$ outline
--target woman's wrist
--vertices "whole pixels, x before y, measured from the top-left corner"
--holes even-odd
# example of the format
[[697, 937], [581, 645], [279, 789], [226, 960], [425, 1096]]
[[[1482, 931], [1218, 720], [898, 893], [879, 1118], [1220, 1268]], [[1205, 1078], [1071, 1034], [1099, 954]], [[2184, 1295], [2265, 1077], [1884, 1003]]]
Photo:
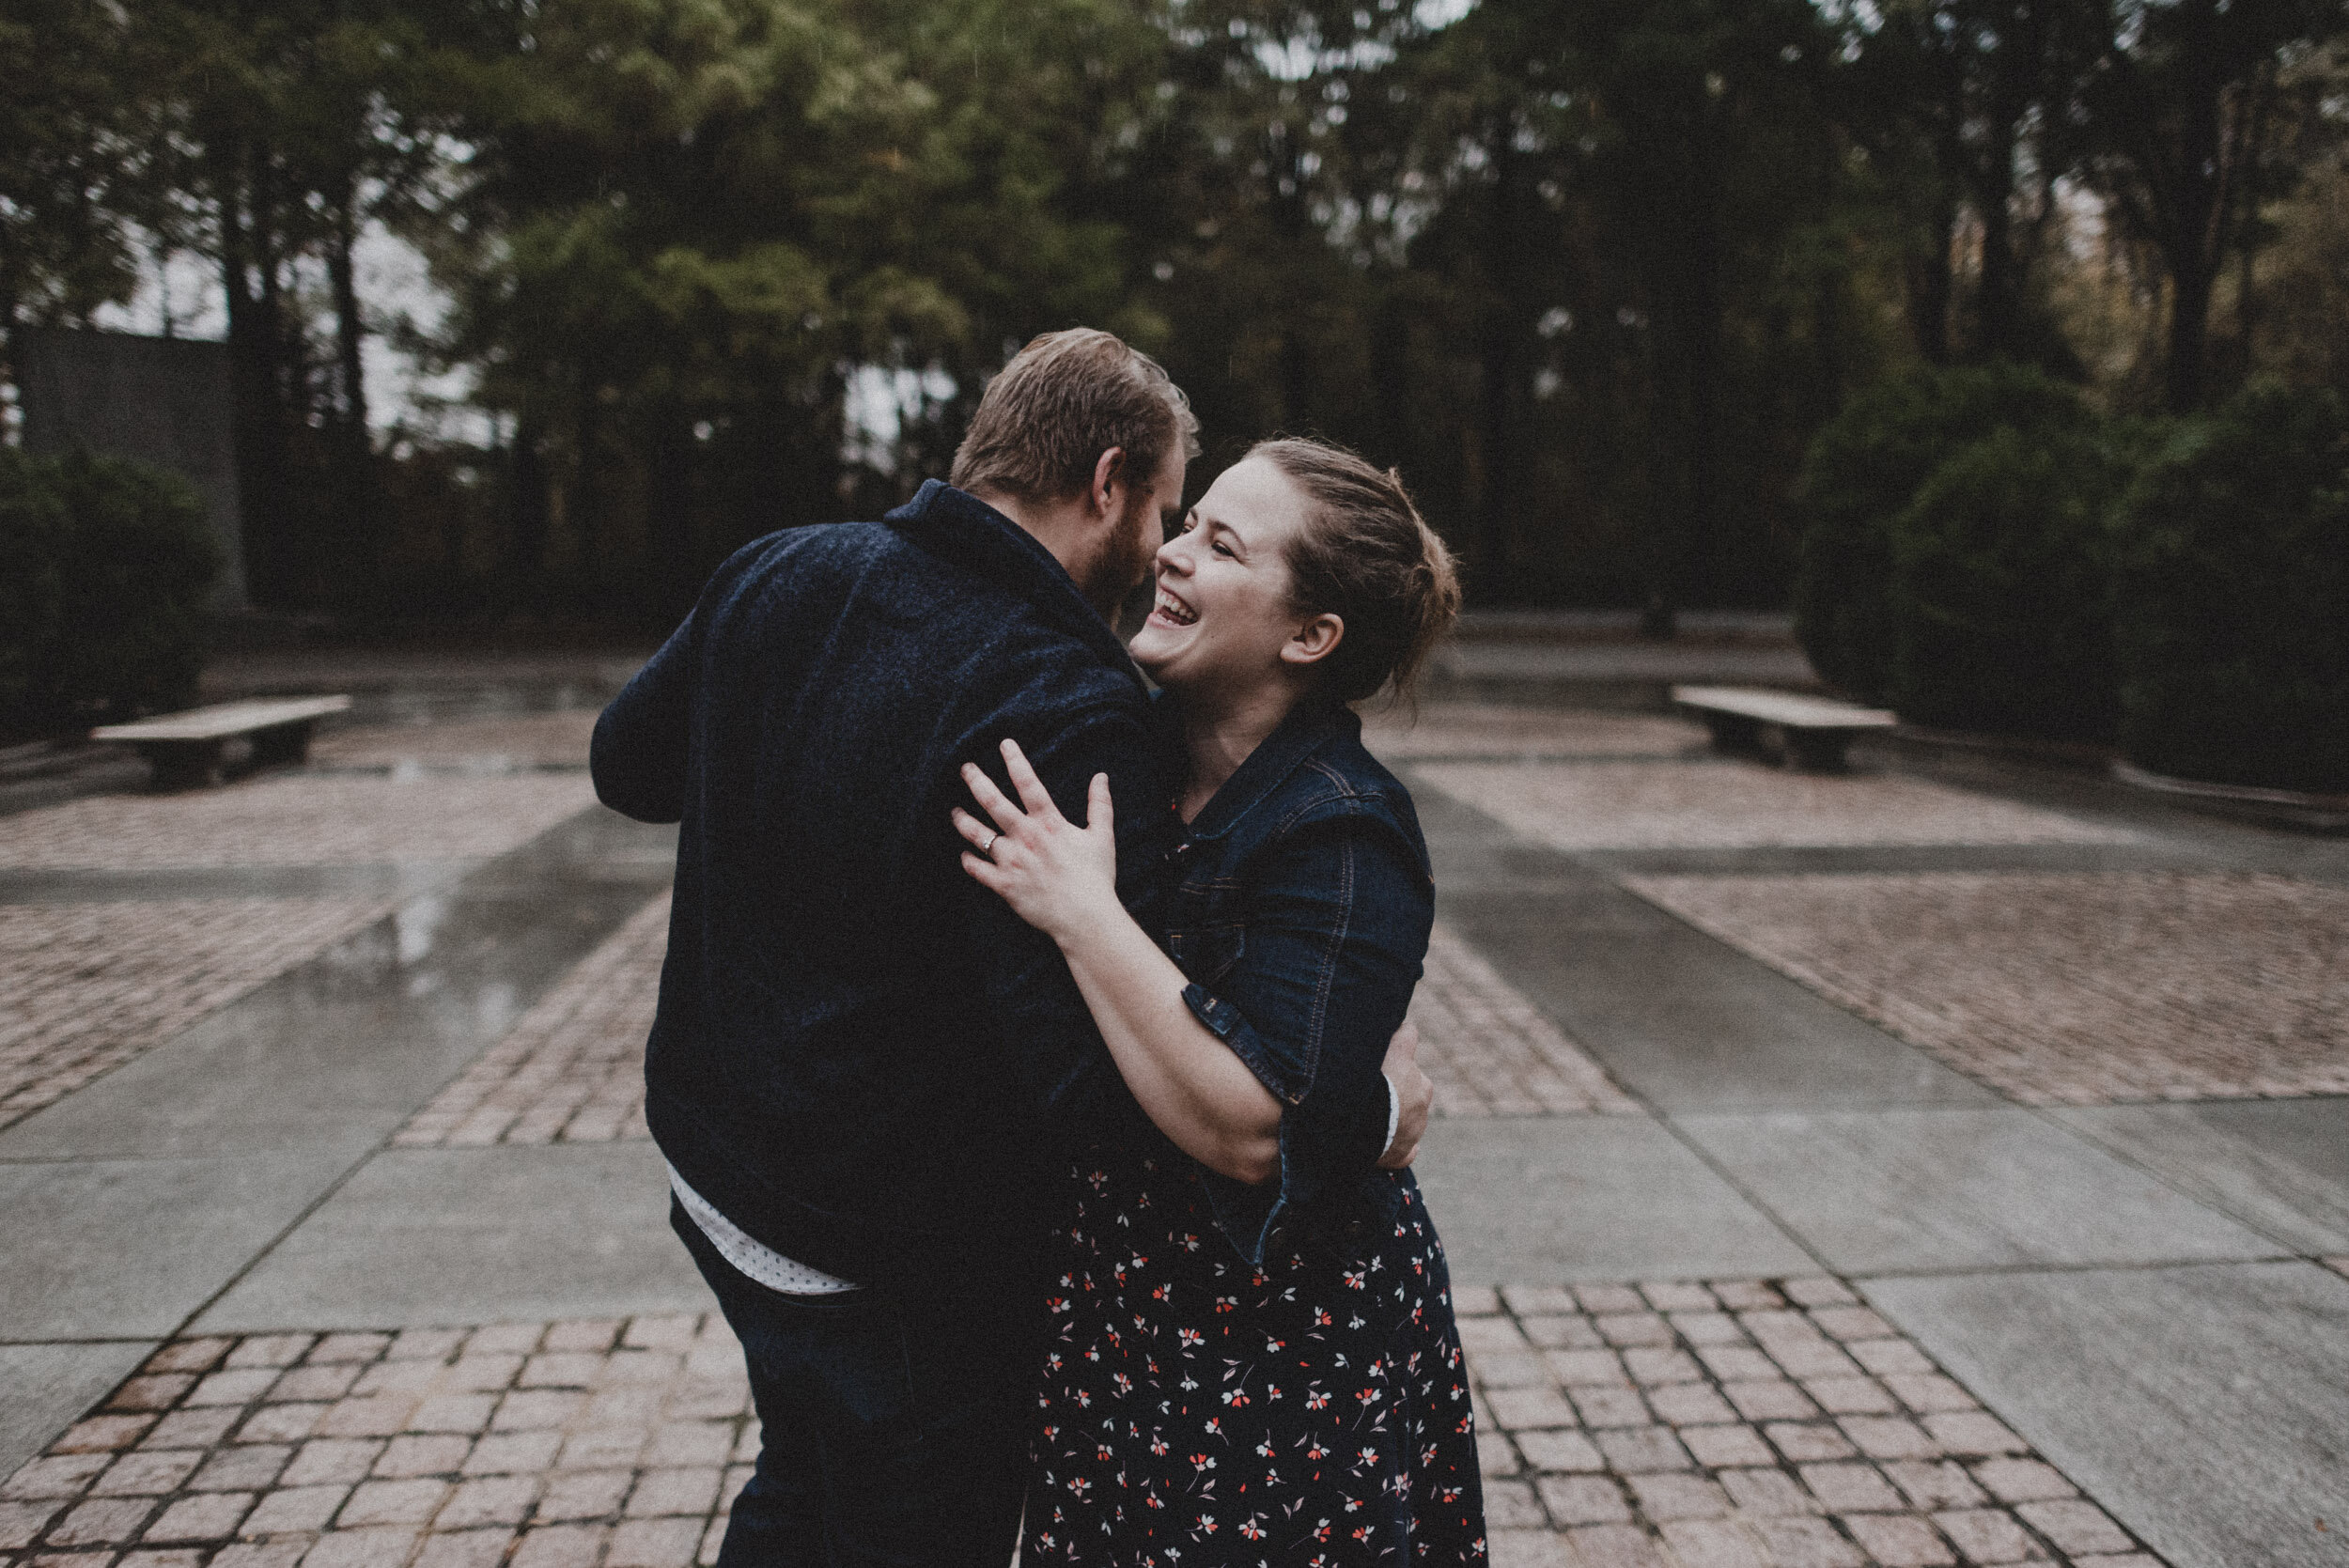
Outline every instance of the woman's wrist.
[[1122, 927], [1131, 924], [1131, 917], [1112, 894], [1105, 899], [1071, 905], [1045, 930], [1073, 966], [1105, 942], [1112, 942]]

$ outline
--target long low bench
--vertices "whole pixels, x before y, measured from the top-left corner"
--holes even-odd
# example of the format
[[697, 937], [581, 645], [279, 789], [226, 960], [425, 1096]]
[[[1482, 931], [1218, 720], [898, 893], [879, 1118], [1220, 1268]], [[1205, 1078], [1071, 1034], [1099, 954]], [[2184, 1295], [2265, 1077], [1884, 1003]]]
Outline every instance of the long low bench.
[[298, 763], [305, 759], [314, 725], [319, 718], [350, 708], [350, 696], [338, 694], [314, 697], [243, 700], [93, 729], [91, 739], [130, 745], [152, 765], [156, 788], [175, 790], [216, 782], [228, 740], [249, 738], [255, 766]]
[[1701, 716], [1718, 751], [1748, 753], [1778, 752], [1801, 770], [1837, 773], [1846, 768], [1846, 747], [1860, 734], [1894, 727], [1899, 722], [1892, 713], [1836, 700], [1762, 689], [1677, 685], [1671, 690], [1673, 703]]

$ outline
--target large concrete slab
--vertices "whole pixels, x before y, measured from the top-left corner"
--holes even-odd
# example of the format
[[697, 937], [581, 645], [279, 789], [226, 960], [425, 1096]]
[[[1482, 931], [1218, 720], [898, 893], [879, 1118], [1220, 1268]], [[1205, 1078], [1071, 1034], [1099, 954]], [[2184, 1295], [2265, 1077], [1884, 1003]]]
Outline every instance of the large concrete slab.
[[0, 1344], [0, 1479], [14, 1473], [23, 1464], [39, 1454], [54, 1437], [134, 1371], [158, 1341], [113, 1341], [93, 1343]]
[[234, 1158], [0, 1163], [0, 1215], [7, 1216], [0, 1266], [0, 1341], [161, 1337], [171, 1333], [298, 1218], [365, 1150], [356, 1143]]
[[664, 1166], [652, 1143], [635, 1142], [388, 1151], [374, 1157], [198, 1320], [200, 1330], [320, 1329], [451, 1325], [708, 1309], [711, 1298], [666, 1221], [669, 1199]]
[[1455, 1281], [1477, 1283], [1778, 1276], [1812, 1271], [1816, 1262], [1657, 1122], [1624, 1117], [1573, 1117], [1445, 1120], [1430, 1125], [1416, 1168]]
[[1983, 871], [2094, 874], [2209, 869], [2226, 864], [2222, 857], [2190, 845], [2151, 840], [2143, 843], [1878, 846], [1801, 846], [1727, 848], [1676, 848], [1586, 851], [1575, 859], [1619, 876], [1827, 875], [1879, 873], [1905, 874]]
[[[1671, 1114], [1865, 1106], [1994, 1106], [2001, 1103], [1994, 1094], [1754, 960], [1615, 889], [1608, 893], [1645, 914], [1618, 913], [1586, 892], [1573, 895], [1485, 892], [1439, 899], [1443, 914], [1513, 983], [1571, 1036], [1590, 1049], [1627, 1089]], [[1603, 909], [1617, 924], [1611, 929], [1590, 916]]]
[[1898, 1110], [1683, 1117], [1675, 1123], [1840, 1273], [1868, 1273], [2046, 1265], [2146, 1263], [2273, 1257], [2282, 1250], [2273, 1241], [2199, 1203], [2032, 1110]]
[[382, 1140], [453, 1076], [506, 1032], [542, 991], [654, 893], [639, 887], [552, 888], [537, 898], [462, 892], [428, 894], [194, 1025], [167, 1043], [0, 1135], [0, 1159], [98, 1158], [223, 1154]]
[[381, 1140], [506, 1031], [549, 986], [666, 885], [673, 829], [648, 830], [595, 807], [456, 884], [409, 900], [397, 912], [191, 1026], [169, 1042], [0, 1134], [0, 1160], [208, 1156]]
[[1874, 1281], [1863, 1285], [1867, 1297], [2072, 1478], [2178, 1568], [2314, 1568], [2349, 1562], [2349, 1281], [2304, 1262], [2255, 1265]]
[[2295, 1251], [2349, 1254], [2349, 1098], [2327, 1098], [2062, 1109], [2052, 1113], [2100, 1143], [2158, 1173], [2172, 1185], [2263, 1231]]
[[456, 879], [477, 862], [420, 862], [340, 865], [263, 865], [162, 870], [0, 870], [0, 905], [132, 901], [190, 898], [314, 897], [324, 898], [405, 898]]

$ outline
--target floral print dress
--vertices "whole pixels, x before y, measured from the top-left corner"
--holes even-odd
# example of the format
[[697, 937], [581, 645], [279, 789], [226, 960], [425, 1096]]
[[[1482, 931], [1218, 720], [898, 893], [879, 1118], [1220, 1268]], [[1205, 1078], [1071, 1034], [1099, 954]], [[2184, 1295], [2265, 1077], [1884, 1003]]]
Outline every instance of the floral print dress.
[[1216, 1230], [1206, 1193], [1190, 1162], [1163, 1144], [1154, 1156], [1101, 1154], [1071, 1172], [1072, 1210], [1058, 1235], [1050, 1349], [1041, 1388], [1021, 1562], [1159, 1568], [1483, 1563], [1486, 1555], [1470, 1401], [1441, 1248], [1408, 1172], [1394, 1177], [1404, 1200], [1391, 1234], [1351, 1244], [1346, 1256], [1322, 1244], [1251, 1267]]

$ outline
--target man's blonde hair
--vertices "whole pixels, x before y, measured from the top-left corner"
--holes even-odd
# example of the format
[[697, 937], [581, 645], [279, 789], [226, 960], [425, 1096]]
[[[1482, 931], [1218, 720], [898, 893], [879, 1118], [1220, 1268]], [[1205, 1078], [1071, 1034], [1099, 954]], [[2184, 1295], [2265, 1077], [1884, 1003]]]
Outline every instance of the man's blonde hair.
[[1105, 331], [1075, 327], [1035, 337], [990, 380], [950, 469], [950, 484], [967, 491], [996, 491], [1024, 503], [1060, 501], [1089, 490], [1102, 451], [1122, 448], [1121, 476], [1130, 486], [1149, 486], [1169, 451], [1179, 447], [1186, 461], [1199, 454], [1198, 423], [1186, 397], [1157, 362]]

